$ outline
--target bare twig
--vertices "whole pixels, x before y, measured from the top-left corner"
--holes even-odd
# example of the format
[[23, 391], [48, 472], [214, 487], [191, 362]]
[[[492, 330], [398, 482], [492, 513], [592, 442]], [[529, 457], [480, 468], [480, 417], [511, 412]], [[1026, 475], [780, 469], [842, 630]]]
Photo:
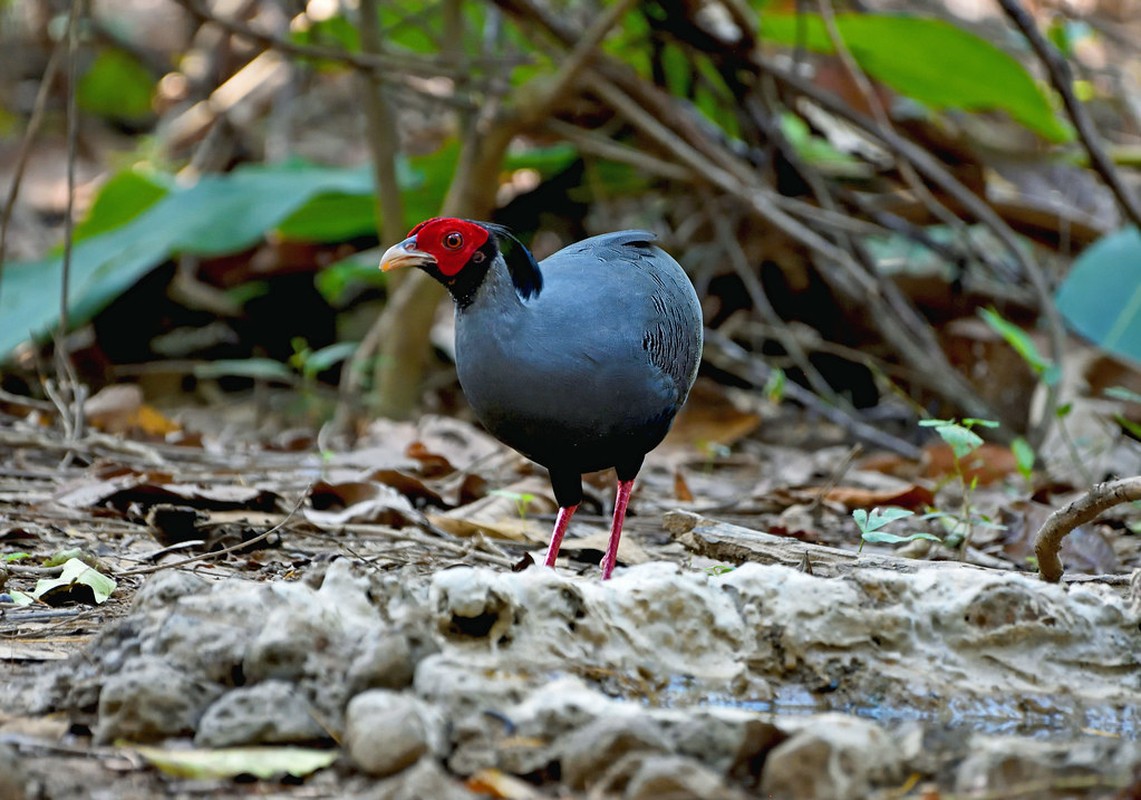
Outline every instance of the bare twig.
[[1119, 504], [1141, 500], [1141, 477], [1133, 477], [1094, 485], [1085, 495], [1050, 515], [1035, 536], [1034, 546], [1040, 574], [1043, 579], [1050, 582], [1058, 582], [1064, 573], [1059, 554], [1063, 538], [1075, 528], [1096, 519], [1101, 513]]
[[[944, 191], [973, 217], [990, 228], [1027, 277], [1038, 299], [1049, 333], [1051, 359], [1061, 368], [1063, 364], [1065, 332], [1047, 281], [1039, 265], [1026, 254], [1014, 233], [996, 212], [959, 181], [931, 154], [893, 130], [883, 128], [828, 93], [770, 60], [757, 56], [757, 63], [769, 74], [794, 91], [807, 97], [829, 112], [876, 136], [885, 145], [900, 153], [925, 177]], [[1047, 403], [1043, 413], [1027, 437], [1034, 445], [1043, 441], [1053, 422], [1060, 380], [1047, 386]]]
[[198, 20], [217, 25], [233, 35], [252, 41], [267, 49], [272, 49], [294, 57], [328, 61], [345, 65], [360, 70], [376, 73], [381, 80], [398, 85], [404, 89], [428, 96], [437, 101], [464, 106], [471, 104], [469, 100], [454, 96], [446, 97], [430, 90], [412, 78], [419, 77], [457, 76], [444, 61], [407, 56], [397, 57], [364, 53], [354, 53], [338, 49], [299, 44], [256, 29], [239, 21], [214, 14], [202, 0], [175, 0]]
[[[69, 331], [70, 277], [73, 251], [77, 148], [79, 123], [77, 98], [79, 30], [80, 17], [84, 10], [84, 0], [72, 0], [67, 27], [68, 57], [67, 102], [67, 179], [67, 199], [64, 220], [64, 236], [61, 272], [59, 322], [55, 338], [54, 359], [56, 370], [56, 389], [64, 389], [58, 396], [52, 395], [53, 401], [57, 403], [69, 440], [76, 440], [82, 436], [84, 424], [83, 406], [86, 392], [77, 377], [68, 352], [67, 339]], [[65, 462], [73, 456], [69, 450]]]
[[17, 156], [13, 175], [0, 219], [0, 289], [2, 289], [3, 268], [7, 253], [7, 234], [23, 177], [31, 151], [31, 147], [41, 126], [49, 95], [59, 67], [67, 41], [65, 37], [59, 41], [53, 49], [39, 86], [32, 110]]
[[844, 402], [832, 389], [810, 360], [800, 343], [776, 313], [734, 233], [724, 211], [706, 191], [707, 216], [713, 225], [723, 249], [736, 273], [742, 282], [757, 314], [772, 327], [777, 339], [806, 378], [813, 391], [828, 403], [849, 410]]
[[[397, 168], [397, 160], [400, 148], [397, 120], [380, 75], [375, 69], [360, 73], [360, 79], [365, 85], [364, 107], [367, 139], [371, 152], [377, 195], [376, 215], [381, 242], [387, 244], [398, 242], [404, 231], [405, 218]], [[348, 434], [356, 397], [359, 392], [363, 367], [375, 354], [385, 333], [385, 321], [383, 316], [376, 319], [361, 343], [343, 368], [339, 384], [337, 409], [331, 426], [336, 434]], [[379, 10], [377, 0], [360, 0], [359, 19], [362, 51], [378, 57], [384, 53], [379, 23]], [[396, 275], [390, 277], [390, 287], [396, 288], [399, 283]]]
[[[823, 402], [813, 393], [794, 383], [788, 382], [784, 388], [784, 395], [846, 431], [855, 438], [868, 444], [917, 461], [922, 458], [922, 451], [917, 447], [864, 422], [848, 412]], [[726, 363], [718, 366], [733, 367], [734, 374], [758, 388], [766, 384], [771, 374], [770, 368], [754, 355], [749, 353], [719, 331], [706, 329], [706, 358], [715, 363], [720, 355]]]
[[149, 574], [170, 569], [177, 569], [201, 561], [228, 555], [232, 553], [245, 550], [256, 544], [265, 540], [270, 536], [283, 528], [296, 514], [308, 496], [312, 488], [312, 481], [302, 492], [298, 499], [288, 513], [280, 522], [258, 535], [234, 545], [214, 551], [199, 554], [173, 563], [134, 569], [116, 573], [116, 577], [123, 577]]
[[999, 4], [1009, 19], [1019, 28], [1046, 69], [1052, 85], [1061, 97], [1068, 114], [1076, 129], [1079, 138], [1089, 157], [1091, 166], [1097, 171], [1114, 195], [1123, 211], [1137, 228], [1141, 228], [1141, 204], [1125, 184], [1101, 144], [1099, 135], [1084, 106], [1079, 102], [1072, 89], [1073, 80], [1069, 62], [1043, 37], [1034, 20], [1016, 0], [999, 0]]

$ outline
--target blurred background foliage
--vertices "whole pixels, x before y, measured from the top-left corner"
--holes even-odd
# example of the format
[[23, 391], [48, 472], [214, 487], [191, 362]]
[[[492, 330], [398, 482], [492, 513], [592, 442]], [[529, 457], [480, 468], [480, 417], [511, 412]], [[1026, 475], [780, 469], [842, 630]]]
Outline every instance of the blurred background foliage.
[[[1031, 22], [1063, 64], [1044, 58], [1016, 25], [1017, 4], [721, 0], [451, 0], [377, 3], [373, 0], [52, 0], [2, 4], [0, 111], [6, 196], [0, 294], [0, 351], [5, 389], [34, 393], [49, 349], [65, 345], [87, 383], [140, 380], [153, 392], [194, 390], [207, 380], [232, 390], [260, 381], [341, 385], [342, 424], [363, 411], [398, 416], [461, 404], [448, 363], [449, 333], [437, 286], [413, 274], [389, 281], [376, 270], [377, 251], [417, 222], [442, 213], [493, 219], [513, 227], [541, 257], [582, 236], [621, 227], [653, 228], [694, 277], [711, 331], [703, 373], [727, 385], [760, 387], [778, 367], [825, 404], [859, 418], [888, 398], [907, 412], [981, 415], [1042, 440], [1054, 412], [1031, 409], [1036, 385], [1056, 404], [1060, 371], [1074, 332], [1113, 353], [1117, 383], [1130, 384], [1141, 349], [1141, 240], [1134, 229], [1141, 95], [1137, 82], [1140, 7], [1130, 1], [1034, 4]], [[74, 172], [74, 246], [62, 248], [68, 164]], [[1095, 125], [1096, 139], [1082, 135], [1059, 79]], [[66, 307], [67, 338], [51, 340]], [[70, 294], [59, 301], [66, 260]]]

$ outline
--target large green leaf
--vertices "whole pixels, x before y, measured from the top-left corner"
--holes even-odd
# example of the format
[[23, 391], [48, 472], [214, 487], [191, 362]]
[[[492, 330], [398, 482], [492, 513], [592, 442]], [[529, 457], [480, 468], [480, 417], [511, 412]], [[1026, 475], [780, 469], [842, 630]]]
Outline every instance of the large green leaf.
[[87, 216], [75, 229], [75, 240], [80, 241], [124, 225], [168, 194], [170, 189], [153, 176], [148, 176], [129, 167], [117, 173], [103, 184]]
[[[901, 93], [935, 109], [957, 109], [966, 111], [999, 110], [1051, 142], [1071, 141], [1073, 133], [1057, 117], [1044, 93], [1016, 59], [980, 38], [943, 20], [913, 17], [867, 14], [837, 14], [836, 27], [856, 61], [868, 74]], [[800, 43], [815, 52], [832, 53], [834, 46], [819, 15], [791, 15], [765, 14], [761, 29], [762, 39], [790, 46]]]
[[1126, 228], [1108, 235], [1083, 252], [1075, 261], [1067, 277], [1059, 288], [1056, 299], [1059, 310], [1071, 328], [1105, 349], [1141, 362], [1141, 235], [1136, 228]]
[[[73, 325], [84, 322], [137, 281], [144, 274], [178, 252], [208, 256], [237, 252], [253, 245], [315, 197], [332, 193], [370, 196], [373, 190], [369, 169], [338, 169], [296, 164], [268, 166], [248, 166], [223, 175], [207, 175], [191, 186], [171, 191], [128, 222], [76, 243], [72, 256], [69, 311]], [[63, 258], [57, 256], [39, 261], [7, 264], [0, 284], [0, 360], [22, 341], [45, 332], [58, 321], [59, 291]]]
[[145, 66], [133, 56], [119, 49], [103, 49], [84, 73], [78, 84], [77, 101], [82, 108], [105, 117], [127, 120], [138, 120], [151, 115], [151, 102], [155, 81]]

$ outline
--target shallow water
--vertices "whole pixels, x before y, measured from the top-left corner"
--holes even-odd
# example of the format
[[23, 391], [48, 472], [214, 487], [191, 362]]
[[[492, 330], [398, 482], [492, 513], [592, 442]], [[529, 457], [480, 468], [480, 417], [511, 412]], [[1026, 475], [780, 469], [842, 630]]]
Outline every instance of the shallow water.
[[931, 698], [924, 698], [925, 707], [905, 704], [898, 699], [866, 702], [840, 701], [832, 695], [818, 695], [798, 686], [783, 686], [773, 699], [746, 699], [727, 694], [695, 694], [683, 678], [673, 682], [659, 699], [663, 705], [675, 707], [713, 706], [738, 708], [763, 714], [774, 722], [783, 717], [806, 716], [830, 711], [845, 713], [875, 721], [889, 728], [908, 722], [928, 723], [950, 731], [1025, 737], [1045, 741], [1071, 740], [1084, 737], [1102, 737], [1136, 739], [1141, 733], [1141, 706], [1113, 705], [1079, 707], [1069, 701], [1044, 695], [1006, 699], [992, 698], [953, 698], [941, 704]]

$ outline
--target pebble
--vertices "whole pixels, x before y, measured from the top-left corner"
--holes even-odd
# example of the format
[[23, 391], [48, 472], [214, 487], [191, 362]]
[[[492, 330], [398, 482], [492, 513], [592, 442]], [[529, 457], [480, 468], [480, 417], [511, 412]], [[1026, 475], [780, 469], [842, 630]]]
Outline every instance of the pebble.
[[296, 685], [287, 682], [272, 680], [262, 683], [229, 691], [209, 706], [199, 723], [195, 739], [196, 746], [219, 747], [260, 744], [310, 742], [328, 737], [327, 733], [315, 722], [309, 702]]
[[873, 782], [885, 780], [893, 771], [897, 758], [895, 744], [884, 730], [872, 722], [836, 713], [828, 713], [813, 718], [791, 737], [774, 748], [766, 759], [761, 784], [761, 795], [782, 800], [815, 800], [819, 798], [858, 798], [866, 796]]
[[349, 703], [346, 716], [345, 742], [351, 759], [358, 768], [371, 775], [383, 777], [398, 773], [414, 764], [431, 749], [432, 737], [429, 730], [429, 722], [423, 703], [413, 696], [381, 689], [375, 689], [356, 695]]
[[642, 713], [635, 712], [614, 716], [600, 717], [580, 728], [567, 737], [563, 745], [561, 757], [562, 777], [572, 788], [581, 789], [596, 783], [603, 774], [625, 754], [643, 751], [662, 753], [670, 751], [670, 744], [658, 725]]

